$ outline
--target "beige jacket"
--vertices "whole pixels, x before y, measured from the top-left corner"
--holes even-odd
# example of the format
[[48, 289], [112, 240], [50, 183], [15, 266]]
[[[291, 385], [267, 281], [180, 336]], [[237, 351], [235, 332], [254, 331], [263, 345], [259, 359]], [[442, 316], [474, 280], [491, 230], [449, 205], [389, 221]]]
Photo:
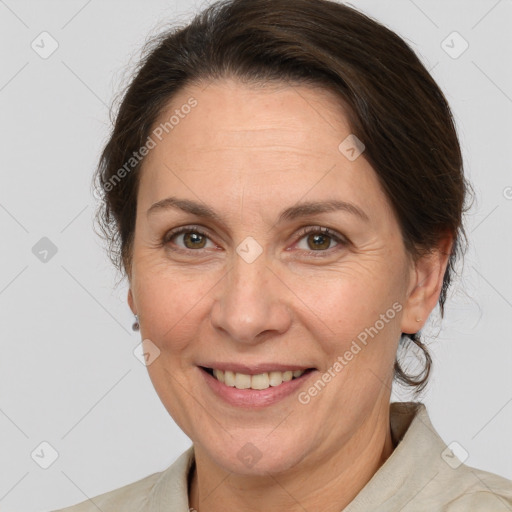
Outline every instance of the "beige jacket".
[[[434, 430], [423, 403], [390, 403], [390, 416], [392, 436], [396, 447], [392, 454], [343, 512], [512, 512], [512, 481], [462, 464]], [[187, 512], [189, 508], [187, 491], [188, 485], [188, 473], [194, 459], [194, 453], [192, 445], [166, 470], [74, 506], [54, 512], [152, 512]]]

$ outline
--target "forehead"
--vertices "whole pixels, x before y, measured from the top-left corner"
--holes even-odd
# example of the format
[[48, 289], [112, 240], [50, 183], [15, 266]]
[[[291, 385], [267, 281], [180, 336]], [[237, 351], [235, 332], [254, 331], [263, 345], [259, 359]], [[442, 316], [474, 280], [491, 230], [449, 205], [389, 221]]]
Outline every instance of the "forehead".
[[[280, 82], [273, 82], [262, 85], [242, 83], [233, 79], [225, 79], [198, 85], [185, 87], [176, 94], [162, 112], [155, 125], [164, 128], [163, 138], [172, 133], [175, 144], [188, 143], [179, 149], [192, 152], [199, 147], [203, 151], [210, 149], [214, 151], [219, 148], [242, 147], [246, 150], [283, 147], [317, 153], [326, 151], [337, 152], [340, 133], [350, 134], [350, 128], [340, 99], [327, 90], [309, 85], [290, 85]], [[174, 123], [167, 133], [165, 123], [172, 118]], [[194, 102], [195, 106], [191, 108], [186, 106]]]
[[342, 199], [354, 199], [366, 205], [376, 199], [372, 194], [380, 194], [385, 201], [373, 170], [363, 155], [352, 162], [340, 149], [340, 144], [351, 135], [351, 129], [342, 104], [332, 92], [309, 85], [288, 85], [284, 83], [273, 83], [263, 86], [241, 83], [234, 80], [223, 80], [214, 82], [186, 87], [177, 94], [162, 112], [152, 129], [156, 145], [146, 157], [141, 182], [143, 208], [179, 190], [181, 195], [217, 198], [218, 204], [244, 194], [249, 198], [252, 191], [259, 196], [258, 208], [276, 201], [283, 201], [283, 190], [291, 203], [307, 193], [307, 200], [321, 199], [339, 190]]

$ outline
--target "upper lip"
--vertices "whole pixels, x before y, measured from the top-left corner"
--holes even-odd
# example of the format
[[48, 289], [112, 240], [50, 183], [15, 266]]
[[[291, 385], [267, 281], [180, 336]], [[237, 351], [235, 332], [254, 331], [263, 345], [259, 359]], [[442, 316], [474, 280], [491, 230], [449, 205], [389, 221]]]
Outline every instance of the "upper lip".
[[251, 375], [255, 375], [273, 371], [278, 371], [283, 372], [288, 371], [313, 369], [313, 366], [295, 365], [288, 365], [277, 363], [269, 363], [247, 364], [223, 362], [208, 362], [206, 363], [201, 363], [199, 366], [211, 369], [215, 369], [224, 371], [231, 371], [235, 373], [241, 373]]

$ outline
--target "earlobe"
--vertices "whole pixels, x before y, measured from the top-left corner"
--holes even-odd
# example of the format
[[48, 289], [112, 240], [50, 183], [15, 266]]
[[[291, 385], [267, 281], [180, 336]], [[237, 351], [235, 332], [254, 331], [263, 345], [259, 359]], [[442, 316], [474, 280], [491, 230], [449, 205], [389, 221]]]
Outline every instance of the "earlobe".
[[133, 298], [133, 296], [131, 288], [129, 288], [128, 292], [127, 301], [132, 312], [135, 316], [137, 314], [137, 310], [136, 310]]
[[419, 257], [414, 264], [415, 268], [413, 274], [412, 284], [409, 291], [403, 313], [401, 327], [403, 333], [412, 334], [417, 332], [422, 328], [431, 312], [438, 302], [453, 243], [453, 237], [450, 235], [446, 235], [439, 242], [438, 246], [427, 253]]

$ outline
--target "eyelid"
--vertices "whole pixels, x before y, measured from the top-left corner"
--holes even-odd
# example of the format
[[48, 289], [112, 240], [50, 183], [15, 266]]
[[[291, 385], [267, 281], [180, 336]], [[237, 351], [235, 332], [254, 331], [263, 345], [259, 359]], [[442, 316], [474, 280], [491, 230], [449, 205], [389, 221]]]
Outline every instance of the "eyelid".
[[330, 228], [322, 226], [309, 226], [304, 228], [303, 228], [297, 233], [296, 237], [297, 239], [294, 245], [301, 241], [302, 238], [309, 234], [320, 234], [325, 235], [336, 241], [337, 245], [334, 247], [324, 250], [302, 250], [313, 257], [326, 257], [331, 254], [337, 248], [348, 246], [350, 242], [345, 236]]
[[299, 240], [306, 235], [312, 233], [319, 233], [327, 235], [341, 243], [349, 243], [346, 237], [334, 230], [330, 228], [322, 226], [309, 226], [304, 228], [303, 228], [298, 232], [296, 236], [297, 236]]
[[[307, 226], [302, 228], [295, 234], [294, 238], [296, 239], [293, 245], [297, 244], [304, 236], [314, 233], [318, 233], [326, 235], [336, 241], [338, 245], [345, 246], [350, 243], [347, 238], [333, 229], [323, 226], [316, 225], [318, 226]], [[172, 229], [165, 233], [162, 239], [162, 245], [164, 246], [168, 244], [174, 237], [187, 232], [195, 232], [205, 237], [213, 243], [215, 244], [207, 229], [197, 225], [186, 225]], [[330, 253], [331, 249], [319, 250], [318, 251], [310, 250], [305, 252], [309, 254], [315, 254]], [[199, 252], [206, 249], [187, 249], [181, 247], [175, 250], [181, 250], [187, 252]]]
[[[162, 244], [165, 245], [170, 242], [171, 239], [181, 234], [189, 232], [195, 232], [207, 238], [213, 242], [210, 235], [206, 229], [200, 226], [196, 225], [184, 225], [186, 226], [181, 226], [170, 230], [166, 232], [162, 238]], [[183, 250], [189, 250], [188, 248]]]

